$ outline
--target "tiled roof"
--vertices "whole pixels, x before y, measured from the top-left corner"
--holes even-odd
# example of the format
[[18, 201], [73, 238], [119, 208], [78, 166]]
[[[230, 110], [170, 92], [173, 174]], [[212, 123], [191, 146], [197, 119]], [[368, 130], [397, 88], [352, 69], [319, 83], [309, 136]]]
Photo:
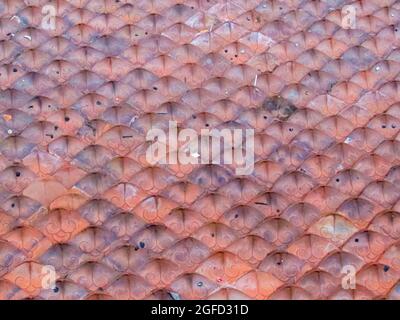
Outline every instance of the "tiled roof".
[[[390, 0], [285, 0], [55, 0], [1, 0], [0, 13], [0, 299], [400, 299], [400, 1]], [[231, 165], [219, 164], [151, 164], [146, 161], [146, 133], [153, 128], [166, 128], [172, 119], [182, 128], [251, 128], [255, 130], [255, 165], [251, 175], [238, 175]], [[342, 8], [349, 3], [356, 12], [355, 28], [344, 25]], [[56, 270], [56, 288], [43, 286], [47, 265]], [[356, 288], [342, 286], [348, 265], [355, 269]], [[55, 30], [45, 27], [53, 9]]]

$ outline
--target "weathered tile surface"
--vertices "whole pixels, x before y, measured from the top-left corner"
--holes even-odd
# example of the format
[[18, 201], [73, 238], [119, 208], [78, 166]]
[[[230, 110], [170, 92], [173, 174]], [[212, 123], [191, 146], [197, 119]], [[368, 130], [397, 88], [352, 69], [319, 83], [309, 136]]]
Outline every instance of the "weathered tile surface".
[[[400, 299], [400, 1], [391, 0], [346, 1], [342, 0], [297, 1], [221, 0], [0, 0], [0, 299], [284, 299]], [[146, 162], [146, 134], [150, 128], [166, 128], [169, 120], [177, 121], [181, 128], [254, 128], [256, 134], [255, 167], [252, 175], [237, 176], [231, 165], [151, 165]], [[342, 6], [351, 3], [356, 11], [356, 29], [343, 28]], [[43, 288], [43, 265], [55, 266], [57, 282], [55, 290]], [[356, 269], [357, 288], [344, 290], [341, 282], [349, 265]], [[41, 23], [51, 11], [48, 4], [56, 9], [55, 31], [46, 29]]]

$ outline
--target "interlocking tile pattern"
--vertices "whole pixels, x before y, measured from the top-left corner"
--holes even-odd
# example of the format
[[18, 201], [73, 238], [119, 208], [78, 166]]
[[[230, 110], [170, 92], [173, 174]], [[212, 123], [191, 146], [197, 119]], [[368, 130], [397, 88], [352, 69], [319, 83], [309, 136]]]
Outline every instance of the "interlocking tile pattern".
[[[0, 299], [400, 299], [400, 1], [390, 0], [285, 0], [56, 0], [0, 0]], [[177, 121], [180, 128], [255, 128], [255, 168], [251, 175], [238, 176], [229, 165], [150, 165], [146, 160], [146, 134], [150, 128], [166, 129], [170, 120]], [[342, 27], [342, 7], [351, 3], [357, 11], [355, 30]], [[56, 8], [56, 30], [42, 28], [43, 7], [50, 4]], [[341, 271], [349, 265], [356, 269], [356, 289], [343, 289]], [[43, 267], [50, 265], [56, 269], [56, 289], [43, 289]]]

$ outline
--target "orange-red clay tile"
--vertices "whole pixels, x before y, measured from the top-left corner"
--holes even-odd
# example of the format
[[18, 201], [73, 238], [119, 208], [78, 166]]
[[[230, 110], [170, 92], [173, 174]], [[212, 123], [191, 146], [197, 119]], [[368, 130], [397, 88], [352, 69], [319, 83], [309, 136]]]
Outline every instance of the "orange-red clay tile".
[[[400, 89], [398, 78], [400, 67], [400, 7], [395, 0], [336, 1], [218, 0], [207, 1], [87, 0], [31, 1], [7, 0], [0, 2], [0, 248], [0, 299], [312, 299], [400, 299]], [[254, 170], [248, 175], [236, 174], [237, 164], [150, 163], [145, 156], [149, 146], [146, 136], [150, 129], [168, 130], [169, 121], [176, 121], [179, 133], [184, 129], [254, 129]], [[182, 156], [182, 142], [166, 142], [168, 157]], [[355, 26], [348, 26], [343, 6], [348, 4], [355, 10]], [[346, 283], [349, 275], [355, 282], [349, 287]]]

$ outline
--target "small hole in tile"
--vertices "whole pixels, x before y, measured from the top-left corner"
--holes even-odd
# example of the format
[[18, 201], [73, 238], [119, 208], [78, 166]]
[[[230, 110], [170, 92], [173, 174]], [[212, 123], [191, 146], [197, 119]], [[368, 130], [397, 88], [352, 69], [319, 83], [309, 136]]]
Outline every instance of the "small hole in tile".
[[145, 243], [144, 242], [140, 242], [140, 244], [139, 242], [140, 248], [144, 248], [145, 247]]
[[223, 51], [226, 53], [229, 51], [226, 49]]
[[54, 130], [58, 131], [56, 130], [58, 130], [58, 126], [54, 126]]
[[204, 125], [207, 127], [209, 127], [209, 124], [207, 123]]
[[11, 206], [13, 209], [15, 207], [15, 203], [12, 203]]
[[22, 174], [18, 171], [15, 172], [16, 177], [20, 177], [21, 175]]
[[159, 89], [155, 86], [154, 85], [153, 90], [157, 90]]
[[210, 234], [212, 235], [210, 236], [215, 237], [215, 234], [213, 233]]
[[386, 124], [385, 126], [384, 124], [380, 127], [385, 128], [386, 128]]
[[340, 182], [340, 179], [338, 178], [336, 178], [336, 182]]
[[356, 237], [354, 241], [356, 242], [359, 242], [359, 239], [357, 238]]
[[58, 287], [54, 287], [53, 290], [54, 293], [58, 293], [59, 292], [59, 288]]
[[64, 118], [65, 122], [67, 122], [71, 119], [67, 116]]
[[101, 105], [102, 104], [101, 101], [96, 101], [96, 105]]
[[293, 128], [289, 128], [289, 131], [292, 132], [293, 132]]
[[396, 128], [396, 125], [392, 124], [391, 126], [393, 129]]
[[383, 269], [384, 271], [385, 272], [386, 272], [391, 268], [387, 265], [385, 265]]
[[15, 74], [18, 70], [15, 68], [13, 68], [13, 71]]

